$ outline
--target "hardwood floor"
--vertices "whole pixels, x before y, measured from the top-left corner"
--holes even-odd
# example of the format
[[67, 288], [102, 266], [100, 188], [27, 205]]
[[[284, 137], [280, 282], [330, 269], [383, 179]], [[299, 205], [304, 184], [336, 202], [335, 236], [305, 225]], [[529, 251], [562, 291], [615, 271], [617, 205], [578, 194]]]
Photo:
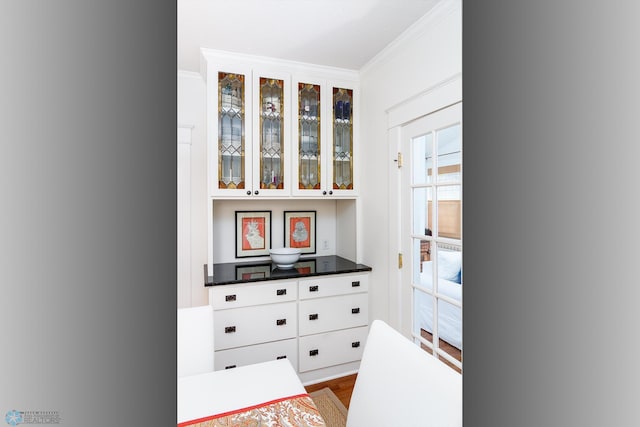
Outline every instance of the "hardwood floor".
[[310, 385], [305, 388], [308, 393], [322, 389], [326, 387], [330, 388], [332, 391], [344, 405], [348, 409], [357, 374], [353, 374], [347, 376], [338, 378], [324, 382]]
[[[458, 361], [462, 362], [462, 351], [439, 338], [439, 347]], [[421, 330], [421, 336], [430, 342], [433, 342], [432, 334], [422, 329]], [[458, 372], [461, 373], [460, 369], [445, 359], [440, 357], [440, 360]], [[432, 351], [424, 345], [420, 347], [430, 354], [432, 354]]]

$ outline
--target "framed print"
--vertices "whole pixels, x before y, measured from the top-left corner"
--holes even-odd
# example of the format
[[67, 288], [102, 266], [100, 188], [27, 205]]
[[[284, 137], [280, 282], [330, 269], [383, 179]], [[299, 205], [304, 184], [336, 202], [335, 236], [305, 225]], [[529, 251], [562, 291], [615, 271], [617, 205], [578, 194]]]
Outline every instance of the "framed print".
[[271, 211], [236, 211], [236, 258], [251, 257], [269, 255], [269, 250], [271, 247]]
[[301, 254], [312, 254], [316, 253], [316, 211], [284, 211], [284, 237], [285, 247], [297, 248], [301, 249]]

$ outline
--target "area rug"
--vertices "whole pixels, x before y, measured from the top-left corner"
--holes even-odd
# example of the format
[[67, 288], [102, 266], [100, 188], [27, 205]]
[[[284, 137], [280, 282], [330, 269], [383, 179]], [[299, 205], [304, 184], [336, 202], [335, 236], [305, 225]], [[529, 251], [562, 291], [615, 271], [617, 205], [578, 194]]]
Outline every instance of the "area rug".
[[346, 427], [347, 409], [343, 404], [328, 387], [317, 391], [309, 393], [310, 397], [312, 398], [325, 422], [327, 427]]

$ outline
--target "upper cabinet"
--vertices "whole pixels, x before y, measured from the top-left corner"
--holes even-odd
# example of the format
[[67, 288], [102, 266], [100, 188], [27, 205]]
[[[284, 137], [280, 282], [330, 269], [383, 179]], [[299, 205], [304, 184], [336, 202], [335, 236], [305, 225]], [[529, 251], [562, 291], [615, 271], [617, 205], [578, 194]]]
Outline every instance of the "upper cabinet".
[[247, 99], [250, 98], [251, 88], [247, 83], [248, 70], [227, 70], [214, 73], [215, 83], [208, 85], [208, 116], [209, 149], [213, 151], [210, 178], [214, 181], [212, 193], [224, 190], [230, 193], [241, 193], [252, 188], [251, 179], [251, 158], [247, 152], [247, 142], [246, 134], [250, 135], [251, 123], [247, 123]]
[[358, 94], [357, 73], [352, 71], [203, 50], [203, 73], [206, 79], [209, 165], [209, 195], [216, 198], [238, 197], [247, 198], [332, 197], [355, 196], [357, 188], [356, 162], [357, 136], [356, 125]]
[[337, 83], [326, 80], [315, 80], [302, 77], [294, 80], [294, 87], [297, 91], [295, 103], [297, 127], [294, 131], [296, 141], [294, 145], [294, 173], [293, 194], [301, 196], [342, 196], [355, 195], [354, 170], [354, 94], [358, 91], [352, 83]]
[[252, 144], [253, 151], [252, 162], [253, 184], [252, 182], [253, 196], [281, 196], [290, 194], [291, 170], [289, 166], [290, 160], [291, 131], [290, 120], [291, 116], [290, 107], [291, 92], [290, 87], [290, 75], [282, 73], [254, 70], [253, 75], [254, 100], [253, 105], [253, 133]]

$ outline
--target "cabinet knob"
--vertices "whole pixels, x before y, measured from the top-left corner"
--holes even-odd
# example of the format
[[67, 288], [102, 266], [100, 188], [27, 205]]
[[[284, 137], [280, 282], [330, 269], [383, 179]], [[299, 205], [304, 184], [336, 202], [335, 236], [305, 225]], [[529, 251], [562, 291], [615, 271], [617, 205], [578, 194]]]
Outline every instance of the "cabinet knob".
[[318, 292], [318, 288], [319, 289], [318, 285], [311, 285], [313, 286], [309, 286], [309, 292]]
[[287, 325], [286, 324], [286, 318], [284, 319], [277, 319], [276, 322], [277, 326]]
[[318, 319], [318, 315], [317, 313], [315, 314], [310, 314], [309, 316], [309, 320], [316, 320]]
[[276, 293], [278, 297], [279, 296], [286, 295], [286, 289], [278, 289]]
[[277, 355], [276, 360], [285, 359], [288, 357], [285, 355], [280, 355], [282, 356], [278, 356]]
[[258, 195], [259, 193], [258, 189], [257, 191], [256, 189], [254, 192], [255, 195]]
[[325, 195], [328, 193], [325, 191], [324, 190], [322, 194]]
[[317, 349], [313, 349], [315, 350], [311, 350], [309, 353], [310, 356], [317, 356], [319, 352]]
[[236, 332], [236, 328], [235, 326], [231, 326], [229, 327], [225, 327], [225, 333], [234, 333]]
[[232, 295], [226, 295], [225, 297], [225, 301], [228, 302], [236, 301], [236, 295], [234, 294]]
[[352, 348], [358, 348], [360, 346], [360, 342], [358, 341], [354, 342], [352, 342]]
[[353, 281], [352, 283], [352, 287], [359, 287], [360, 285], [360, 281]]
[[332, 195], [333, 193], [333, 192], [331, 189], [329, 192], [329, 195]]
[[360, 313], [360, 308], [352, 308], [352, 314], [356, 314]]
[[246, 193], [247, 195], [251, 195], [251, 191], [249, 189]]
[[236, 368], [237, 365], [234, 364], [234, 365], [225, 366], [225, 370], [228, 369]]

